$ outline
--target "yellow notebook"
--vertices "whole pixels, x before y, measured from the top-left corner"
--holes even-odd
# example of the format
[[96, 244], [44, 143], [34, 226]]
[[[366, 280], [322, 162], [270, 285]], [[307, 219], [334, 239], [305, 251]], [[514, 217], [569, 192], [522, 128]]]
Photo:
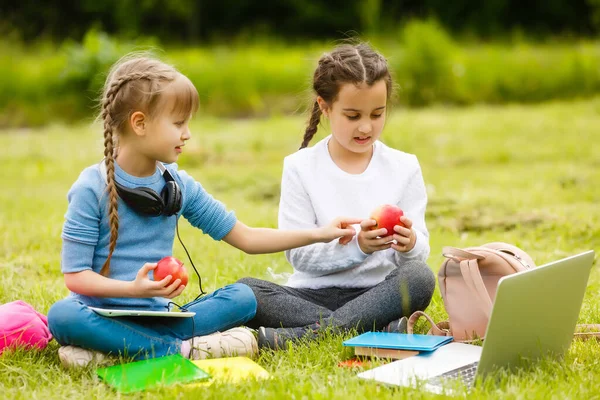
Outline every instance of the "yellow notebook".
[[[266, 379], [270, 377], [269, 373], [259, 365], [247, 357], [228, 357], [226, 358], [221, 358], [198, 360], [193, 361], [194, 364], [211, 375], [212, 379], [208, 383], [216, 382], [223, 383], [236, 383], [248, 379]], [[208, 384], [204, 382], [200, 384]]]

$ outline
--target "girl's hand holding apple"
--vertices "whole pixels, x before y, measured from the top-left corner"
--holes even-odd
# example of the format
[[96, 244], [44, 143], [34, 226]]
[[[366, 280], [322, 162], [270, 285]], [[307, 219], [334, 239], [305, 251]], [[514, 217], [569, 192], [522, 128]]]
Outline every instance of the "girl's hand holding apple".
[[377, 221], [373, 219], [367, 219], [360, 222], [361, 230], [359, 233], [357, 238], [360, 249], [366, 254], [372, 254], [373, 252], [387, 249], [391, 247], [393, 236], [387, 232], [386, 228], [373, 229], [377, 225]]
[[373, 219], [364, 220], [361, 224], [361, 231], [358, 236], [358, 242], [361, 249], [365, 254], [371, 254], [376, 251], [384, 250], [390, 248], [400, 252], [407, 252], [414, 248], [416, 241], [416, 236], [412, 228], [412, 222], [407, 216], [400, 216], [398, 224], [393, 226], [393, 232], [388, 232], [386, 228], [377, 228], [378, 222]]
[[405, 226], [399, 225], [395, 225], [394, 230], [393, 238], [397, 243], [392, 243], [391, 247], [395, 250], [401, 252], [407, 252], [413, 249], [416, 243], [416, 236], [414, 231], [412, 228], [412, 221], [405, 216], [400, 217], [401, 223]]
[[[414, 248], [416, 241], [416, 236], [412, 228], [412, 221], [404, 215], [403, 211], [396, 205], [385, 204], [376, 208], [371, 214], [371, 219], [361, 222], [361, 230], [374, 232], [371, 234], [363, 233], [359, 234], [359, 244], [363, 253], [370, 254], [375, 251], [386, 249], [390, 247], [399, 252], [407, 252]], [[385, 238], [380, 236], [386, 235]]]
[[156, 269], [158, 263], [146, 263], [138, 272], [135, 280], [131, 282], [133, 293], [137, 297], [143, 298], [156, 297], [174, 298], [180, 295], [185, 288], [180, 279], [171, 282], [173, 276], [169, 275], [158, 281], [151, 280], [148, 275], [150, 271]]

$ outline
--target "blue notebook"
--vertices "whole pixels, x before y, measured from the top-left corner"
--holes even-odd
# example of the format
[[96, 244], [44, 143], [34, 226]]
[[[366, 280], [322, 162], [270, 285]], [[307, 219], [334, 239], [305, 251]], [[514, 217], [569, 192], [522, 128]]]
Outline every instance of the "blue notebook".
[[443, 345], [452, 341], [454, 337], [448, 336], [437, 336], [417, 334], [389, 333], [390, 332], [367, 332], [343, 342], [343, 346], [360, 347], [367, 347], [391, 349], [426, 351], [432, 351]]

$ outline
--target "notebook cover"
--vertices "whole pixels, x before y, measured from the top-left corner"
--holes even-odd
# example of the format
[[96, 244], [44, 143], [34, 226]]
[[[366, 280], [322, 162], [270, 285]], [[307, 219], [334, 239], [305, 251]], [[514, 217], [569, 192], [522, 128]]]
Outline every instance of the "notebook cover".
[[270, 377], [269, 373], [259, 365], [247, 357], [229, 357], [221, 358], [200, 360], [192, 361], [195, 365], [208, 372], [212, 377], [214, 381], [231, 383], [235, 383], [247, 379], [265, 379]]
[[359, 347], [372, 347], [388, 349], [398, 349], [424, 351], [432, 351], [441, 346], [452, 341], [454, 337], [448, 336], [439, 336], [415, 334], [392, 333], [386, 332], [367, 332], [343, 342], [344, 346]]
[[177, 354], [173, 355], [106, 367], [97, 369], [98, 376], [109, 385], [123, 393], [128, 393], [146, 390], [160, 386], [165, 386], [177, 383], [185, 383], [209, 379], [210, 375], [197, 366], [189, 360]]

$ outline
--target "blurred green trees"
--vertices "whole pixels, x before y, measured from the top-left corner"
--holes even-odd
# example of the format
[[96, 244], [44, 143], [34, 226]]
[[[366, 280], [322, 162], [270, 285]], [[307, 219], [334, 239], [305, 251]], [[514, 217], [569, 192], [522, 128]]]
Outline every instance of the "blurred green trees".
[[449, 32], [474, 34], [481, 37], [506, 34], [520, 30], [531, 36], [553, 34], [591, 35], [600, 32], [600, 0], [488, 0], [484, 1], [464, 0], [333, 0], [142, 0], [48, 0], [41, 2], [34, 0], [5, 0], [0, 3], [0, 34], [16, 33], [27, 41], [43, 36], [59, 40], [67, 38], [81, 40], [91, 26], [110, 34], [131, 39], [140, 36], [157, 36], [161, 41], [189, 43], [235, 37], [245, 33], [274, 35], [283, 38], [338, 38], [341, 32], [353, 31], [364, 35], [377, 31], [392, 32], [412, 18], [436, 18]]

